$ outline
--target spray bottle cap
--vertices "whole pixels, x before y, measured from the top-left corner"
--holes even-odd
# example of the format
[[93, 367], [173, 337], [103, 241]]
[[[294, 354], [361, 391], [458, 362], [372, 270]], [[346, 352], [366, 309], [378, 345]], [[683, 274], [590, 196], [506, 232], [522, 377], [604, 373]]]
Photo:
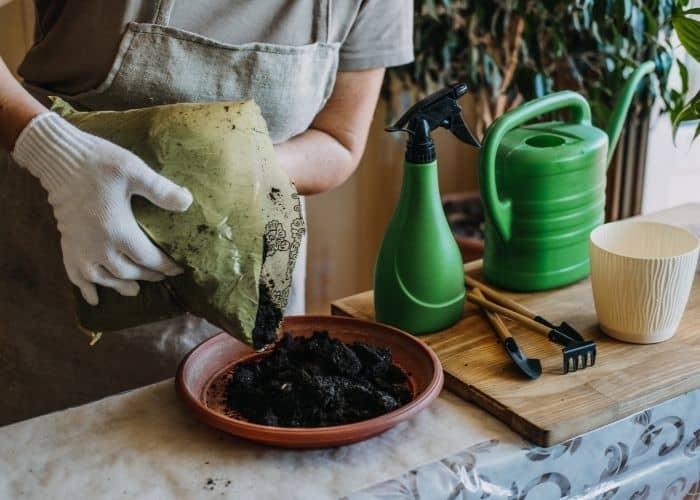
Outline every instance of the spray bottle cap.
[[403, 131], [409, 134], [406, 153], [406, 160], [412, 163], [428, 163], [435, 160], [435, 148], [431, 136], [431, 132], [440, 126], [448, 129], [461, 141], [479, 148], [481, 146], [479, 142], [473, 135], [462, 118], [461, 109], [456, 101], [467, 92], [467, 84], [459, 83], [444, 88], [428, 96], [415, 104], [392, 126], [384, 129], [389, 132], [396, 132]]

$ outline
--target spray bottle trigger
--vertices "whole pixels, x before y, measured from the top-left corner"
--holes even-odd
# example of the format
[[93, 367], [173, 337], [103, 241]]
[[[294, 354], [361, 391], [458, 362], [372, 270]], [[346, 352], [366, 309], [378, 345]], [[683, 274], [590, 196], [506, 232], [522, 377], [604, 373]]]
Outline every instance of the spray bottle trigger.
[[481, 146], [480, 142], [476, 139], [464, 121], [459, 110], [457, 110], [449, 117], [449, 129], [458, 139], [467, 144], [480, 148]]

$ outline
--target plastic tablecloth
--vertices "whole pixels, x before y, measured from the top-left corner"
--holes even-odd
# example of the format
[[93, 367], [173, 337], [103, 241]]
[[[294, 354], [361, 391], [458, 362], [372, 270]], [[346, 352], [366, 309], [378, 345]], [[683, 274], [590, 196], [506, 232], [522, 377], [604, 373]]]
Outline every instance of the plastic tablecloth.
[[441, 460], [416, 468], [397, 477], [347, 496], [344, 500], [407, 500], [536, 499], [616, 499], [643, 500], [700, 499], [700, 391], [694, 391], [639, 414], [549, 448], [536, 447], [523, 440], [496, 438], [479, 443]]
[[31, 499], [109, 499], [113, 498], [166, 499], [226, 498], [240, 500], [295, 500], [336, 499], [371, 484], [384, 481], [416, 467], [456, 453], [476, 443], [492, 439], [504, 442], [518, 439], [516, 434], [488, 414], [445, 391], [430, 407], [415, 417], [374, 438], [352, 445], [333, 449], [300, 451], [276, 449], [248, 442], [212, 429], [197, 421], [177, 399], [172, 379], [81, 406], [38, 417], [0, 428], [0, 500]]
[[566, 498], [660, 500], [700, 498], [700, 391], [695, 391], [618, 422], [550, 448], [534, 447], [488, 414], [444, 391], [431, 407], [414, 418], [377, 437], [358, 444], [327, 450], [293, 451], [260, 446], [220, 433], [194, 420], [177, 400], [170, 380], [82, 406], [0, 428], [0, 499], [138, 498], [143, 499], [190, 498], [277, 499], [416, 500], [517, 499], [542, 500]]

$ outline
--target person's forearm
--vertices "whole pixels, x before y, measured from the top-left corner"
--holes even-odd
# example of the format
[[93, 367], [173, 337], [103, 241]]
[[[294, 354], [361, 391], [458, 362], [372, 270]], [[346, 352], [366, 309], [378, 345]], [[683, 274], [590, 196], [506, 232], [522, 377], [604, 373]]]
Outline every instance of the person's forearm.
[[46, 108], [28, 93], [13, 76], [2, 59], [0, 57], [0, 148], [11, 151], [19, 134], [34, 117], [42, 112], [46, 111]]
[[332, 95], [306, 132], [286, 142], [276, 146], [275, 150], [282, 166], [290, 176], [300, 194], [308, 195], [328, 191], [337, 187], [350, 177], [359, 163], [365, 147], [372, 117], [375, 109], [384, 73], [383, 67], [365, 70], [338, 73]]
[[314, 129], [309, 129], [304, 133], [288, 141], [275, 146], [275, 150], [282, 167], [286, 170], [300, 194], [306, 195], [316, 194], [334, 189], [343, 183], [353, 172], [359, 159], [341, 143], [327, 133]]

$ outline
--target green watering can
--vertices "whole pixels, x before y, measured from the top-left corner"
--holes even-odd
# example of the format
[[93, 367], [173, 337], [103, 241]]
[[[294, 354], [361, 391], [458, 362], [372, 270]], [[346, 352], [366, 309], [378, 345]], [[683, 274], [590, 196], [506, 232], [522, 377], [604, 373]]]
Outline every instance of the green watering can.
[[[606, 132], [591, 125], [590, 105], [580, 94], [570, 91], [557, 92], [529, 102], [503, 115], [494, 122], [486, 133], [479, 159], [478, 176], [486, 220], [483, 268], [486, 279], [496, 286], [517, 291], [533, 291], [554, 288], [578, 281], [589, 274], [588, 240], [590, 232], [604, 221], [606, 171], [616, 146], [631, 101], [641, 79], [655, 69], [654, 62], [645, 62], [631, 74], [615, 105]], [[525, 124], [535, 118], [565, 108], [571, 110], [571, 121]]]

